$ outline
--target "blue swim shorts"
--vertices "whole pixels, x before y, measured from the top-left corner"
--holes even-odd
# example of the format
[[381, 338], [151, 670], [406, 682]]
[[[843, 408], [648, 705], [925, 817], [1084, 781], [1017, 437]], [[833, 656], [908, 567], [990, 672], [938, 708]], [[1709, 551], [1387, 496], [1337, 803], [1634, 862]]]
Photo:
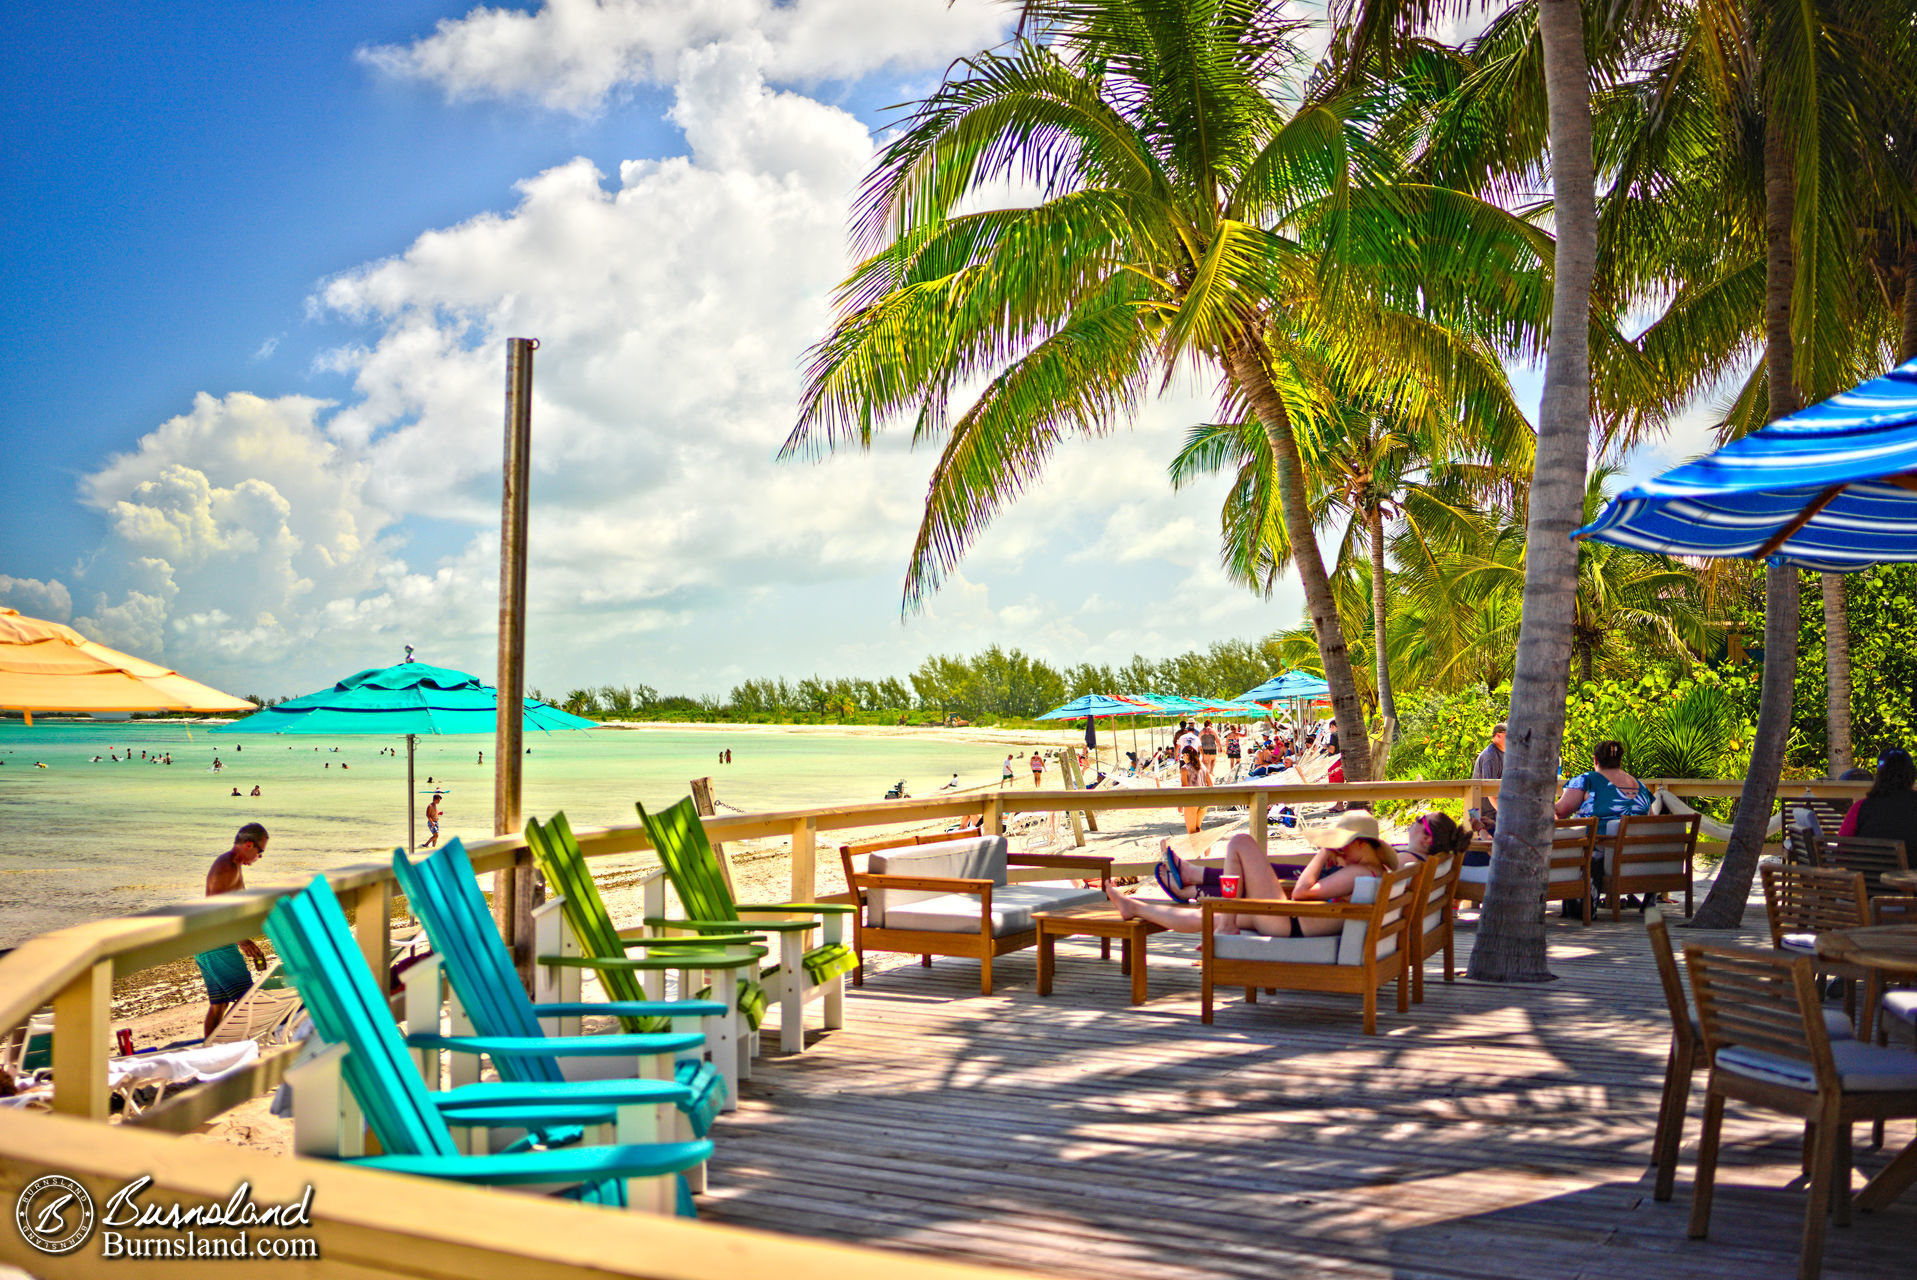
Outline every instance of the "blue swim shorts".
[[197, 954], [195, 958], [202, 975], [210, 1004], [231, 1004], [246, 994], [253, 984], [252, 973], [237, 942], [212, 950]]

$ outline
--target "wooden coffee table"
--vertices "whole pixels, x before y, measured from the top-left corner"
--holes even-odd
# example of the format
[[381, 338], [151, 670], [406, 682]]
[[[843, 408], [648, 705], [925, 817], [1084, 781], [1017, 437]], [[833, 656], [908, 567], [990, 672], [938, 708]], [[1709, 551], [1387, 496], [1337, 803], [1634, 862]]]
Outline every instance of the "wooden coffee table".
[[1038, 966], [1038, 995], [1050, 996], [1055, 962], [1055, 946], [1057, 938], [1084, 935], [1106, 940], [1105, 952], [1109, 955], [1109, 941], [1117, 938], [1121, 943], [1121, 972], [1131, 977], [1131, 1003], [1138, 1004], [1147, 1000], [1146, 938], [1165, 929], [1142, 918], [1122, 919], [1115, 908], [1105, 902], [1061, 911], [1035, 913], [1033, 918], [1037, 928]]

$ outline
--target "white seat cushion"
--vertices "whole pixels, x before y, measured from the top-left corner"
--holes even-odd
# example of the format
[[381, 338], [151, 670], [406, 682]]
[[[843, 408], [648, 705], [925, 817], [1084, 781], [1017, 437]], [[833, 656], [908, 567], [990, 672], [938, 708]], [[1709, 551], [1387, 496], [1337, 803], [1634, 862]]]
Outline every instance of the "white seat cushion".
[[[1851, 1039], [1831, 1041], [1831, 1051], [1845, 1090], [1855, 1092], [1917, 1090], [1917, 1056], [1902, 1048], [1880, 1047]], [[1740, 1046], [1730, 1046], [1717, 1052], [1716, 1067], [1743, 1076], [1800, 1089], [1815, 1090], [1816, 1080], [1810, 1062]]]
[[1459, 880], [1462, 882], [1477, 884], [1488, 884], [1490, 877], [1491, 868], [1488, 864], [1481, 866], [1467, 866], [1461, 869]]
[[[1001, 887], [1007, 883], [1008, 839], [1001, 834], [881, 851], [869, 855], [867, 869], [870, 874], [938, 878], [986, 879]], [[868, 893], [866, 923], [876, 927], [925, 927], [914, 925], [894, 925], [888, 918], [888, 912], [907, 905], [951, 895], [941, 895], [938, 891], [878, 889]], [[972, 928], [978, 927], [977, 898], [970, 896]]]
[[1901, 989], [1887, 992], [1882, 999], [1880, 1008], [1884, 1015], [1905, 1023], [1917, 1025], [1917, 990]]
[[1333, 964], [1337, 962], [1340, 938], [1336, 934], [1307, 938], [1273, 937], [1249, 933], [1216, 936], [1213, 941], [1213, 953], [1220, 958], [1294, 963]]
[[1788, 933], [1781, 936], [1780, 944], [1781, 948], [1813, 954], [1815, 941], [1817, 935], [1813, 933]]
[[[1101, 888], [1083, 889], [1069, 886], [1033, 883], [995, 887], [992, 896], [992, 936], [1002, 937], [1034, 929], [1033, 913], [1087, 905], [1105, 900]], [[902, 905], [895, 905], [888, 911], [883, 928], [974, 934], [979, 931], [981, 900], [967, 893], [925, 897]]]

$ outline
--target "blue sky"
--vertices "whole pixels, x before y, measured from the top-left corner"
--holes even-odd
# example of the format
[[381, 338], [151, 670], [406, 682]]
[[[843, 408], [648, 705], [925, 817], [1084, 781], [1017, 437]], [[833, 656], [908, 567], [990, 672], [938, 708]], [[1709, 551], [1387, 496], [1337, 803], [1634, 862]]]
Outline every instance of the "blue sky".
[[748, 675], [907, 674], [926, 654], [1014, 644], [1060, 664], [1157, 656], [1299, 622], [1295, 584], [1265, 602], [1227, 584], [1215, 561], [1222, 481], [1172, 493], [1164, 474], [1184, 426], [1209, 417], [1208, 387], [1178, 388], [1117, 437], [1062, 449], [1045, 481], [995, 523], [926, 610], [901, 620], [898, 593], [931, 458], [889, 438], [870, 456], [782, 466], [772, 456], [793, 420], [804, 348], [822, 334], [845, 261], [844, 214], [891, 104], [926, 91], [952, 59], [1000, 39], [1008, 11], [983, 0], [555, 0], [498, 9], [398, 0], [383, 4], [29, 7], [18, 11], [6, 46], [0, 259], [8, 397], [6, 466], [0, 468], [0, 600], [239, 691], [294, 694], [417, 646], [431, 660], [486, 671], [492, 662], [504, 338], [537, 336], [530, 678], [536, 686], [644, 682], [666, 690], [721, 693]]

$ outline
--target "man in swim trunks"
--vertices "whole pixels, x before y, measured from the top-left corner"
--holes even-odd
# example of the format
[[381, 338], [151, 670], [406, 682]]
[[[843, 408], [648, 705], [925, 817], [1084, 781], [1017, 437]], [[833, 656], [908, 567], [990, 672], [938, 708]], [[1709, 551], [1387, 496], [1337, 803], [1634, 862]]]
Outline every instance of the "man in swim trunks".
[[439, 835], [441, 812], [440, 802], [441, 794], [436, 791], [431, 800], [425, 814], [429, 831], [429, 839], [423, 847], [430, 848], [436, 847]]
[[[202, 1035], [209, 1038], [231, 1004], [244, 995], [254, 983], [246, 962], [248, 957], [263, 972], [267, 959], [251, 938], [195, 955], [206, 987], [209, 1004]], [[255, 822], [243, 825], [236, 834], [232, 848], [218, 856], [207, 874], [206, 891], [208, 897], [245, 889], [243, 869], [261, 857], [269, 838], [264, 826]]]

